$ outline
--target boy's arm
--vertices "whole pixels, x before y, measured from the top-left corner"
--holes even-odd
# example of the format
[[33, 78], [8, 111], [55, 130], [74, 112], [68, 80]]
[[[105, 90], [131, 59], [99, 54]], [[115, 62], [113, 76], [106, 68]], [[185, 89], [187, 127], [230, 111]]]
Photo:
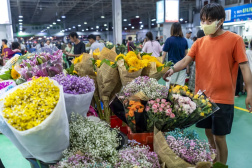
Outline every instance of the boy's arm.
[[241, 69], [243, 77], [245, 84], [245, 85], [247, 92], [246, 104], [246, 108], [251, 112], [252, 112], [252, 76], [250, 68], [248, 62], [243, 62], [245, 63], [240, 63], [239, 65]]
[[186, 56], [180, 61], [175, 64], [173, 68], [169, 69], [164, 75], [163, 78], [166, 82], [170, 81], [165, 78], [169, 77], [174, 73], [180, 71], [184, 69], [188, 66], [191, 61], [193, 61], [193, 58], [187, 55], [188, 56]]

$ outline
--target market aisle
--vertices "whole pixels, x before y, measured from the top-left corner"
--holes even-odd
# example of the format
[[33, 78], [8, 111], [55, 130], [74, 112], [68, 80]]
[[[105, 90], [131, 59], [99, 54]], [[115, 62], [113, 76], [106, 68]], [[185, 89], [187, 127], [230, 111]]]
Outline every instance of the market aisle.
[[[229, 168], [239, 168], [237, 167], [247, 168], [251, 167], [252, 162], [250, 158], [252, 156], [251, 145], [252, 134], [247, 131], [251, 130], [252, 124], [252, 114], [247, 112], [235, 109], [235, 114], [232, 132], [232, 134], [227, 137], [228, 144], [229, 150], [229, 157], [228, 162]], [[29, 168], [29, 162], [25, 160], [15, 146], [4, 136], [0, 134], [0, 157], [7, 168]], [[235, 99], [235, 105], [242, 108], [246, 108], [244, 104], [246, 96], [242, 96]], [[206, 139], [203, 129], [198, 129], [193, 126], [191, 129], [195, 129], [199, 135], [201, 139]]]

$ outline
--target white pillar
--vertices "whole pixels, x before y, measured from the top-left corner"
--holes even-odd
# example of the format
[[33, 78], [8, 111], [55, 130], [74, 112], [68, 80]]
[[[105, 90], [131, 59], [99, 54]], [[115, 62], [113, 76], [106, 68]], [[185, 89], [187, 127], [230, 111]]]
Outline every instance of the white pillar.
[[121, 0], [112, 0], [112, 5], [113, 21], [113, 41], [115, 45], [118, 44], [122, 44], [122, 13], [121, 4]]

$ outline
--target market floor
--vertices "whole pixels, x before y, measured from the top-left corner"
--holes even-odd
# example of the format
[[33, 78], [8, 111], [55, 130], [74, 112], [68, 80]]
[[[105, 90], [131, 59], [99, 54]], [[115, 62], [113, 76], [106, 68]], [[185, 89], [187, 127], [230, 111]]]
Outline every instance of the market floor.
[[[252, 162], [251, 158], [252, 154], [252, 142], [251, 144], [252, 136], [251, 130], [252, 126], [252, 114], [242, 110], [235, 109], [235, 114], [233, 126], [231, 135], [227, 135], [227, 139], [229, 151], [229, 155], [228, 162], [229, 168], [251, 168]], [[0, 134], [0, 157], [2, 161], [6, 168], [30, 168], [29, 162], [25, 160], [17, 149], [4, 135]], [[238, 98], [235, 98], [235, 106], [245, 109], [245, 100], [246, 96], [244, 95]], [[198, 129], [193, 126], [189, 129], [195, 129], [198, 133], [201, 139], [206, 139], [203, 129]]]

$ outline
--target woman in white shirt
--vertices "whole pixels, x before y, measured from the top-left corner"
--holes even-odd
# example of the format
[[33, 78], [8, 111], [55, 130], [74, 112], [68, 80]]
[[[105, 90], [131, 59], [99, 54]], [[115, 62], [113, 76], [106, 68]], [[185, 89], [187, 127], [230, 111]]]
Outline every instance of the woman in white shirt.
[[158, 41], [153, 41], [153, 36], [151, 32], [147, 32], [146, 34], [147, 42], [145, 43], [143, 48], [142, 51], [146, 53], [152, 53], [152, 56], [157, 57], [159, 57], [161, 52], [162, 52], [162, 48], [159, 43]]
[[246, 51], [246, 52], [248, 59], [251, 71], [252, 73], [252, 40], [250, 41], [249, 50]]

